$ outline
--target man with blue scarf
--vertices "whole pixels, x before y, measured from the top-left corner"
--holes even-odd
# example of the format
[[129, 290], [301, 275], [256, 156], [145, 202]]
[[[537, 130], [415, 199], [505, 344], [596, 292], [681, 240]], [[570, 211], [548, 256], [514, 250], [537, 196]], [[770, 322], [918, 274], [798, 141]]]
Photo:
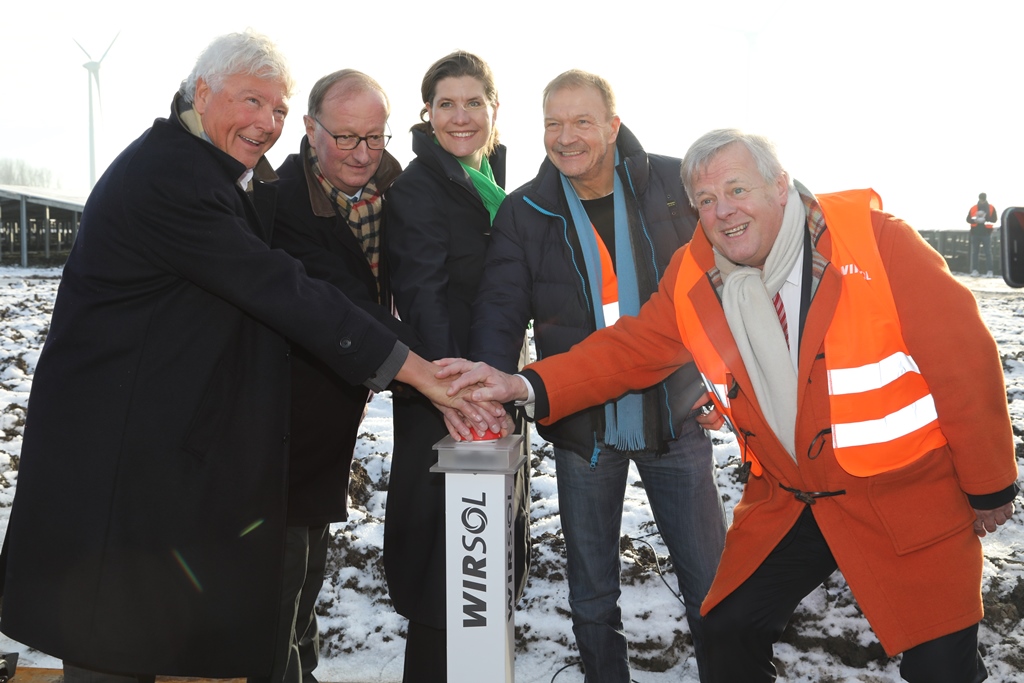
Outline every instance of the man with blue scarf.
[[[620, 315], [635, 315], [654, 291], [674, 252], [691, 238], [698, 219], [687, 203], [680, 179], [680, 159], [646, 153], [631, 132], [620, 123], [611, 86], [600, 76], [572, 69], [556, 77], [543, 91], [546, 159], [534, 179], [508, 196], [495, 218], [483, 277], [473, 311], [470, 356], [507, 372], [516, 372], [524, 329], [532, 319], [538, 358], [564, 352], [596, 330], [613, 324]], [[642, 478], [657, 526], [669, 551], [685, 606], [698, 667], [703, 663], [700, 605], [712, 581], [724, 544], [726, 520], [714, 477], [711, 443], [690, 410], [704, 391], [695, 367], [689, 363], [658, 385], [568, 417], [548, 427], [538, 425], [539, 433], [554, 445], [560, 515], [565, 541], [573, 627], [588, 683], [629, 683], [631, 674], [619, 605], [619, 547], [624, 494], [631, 460]]]

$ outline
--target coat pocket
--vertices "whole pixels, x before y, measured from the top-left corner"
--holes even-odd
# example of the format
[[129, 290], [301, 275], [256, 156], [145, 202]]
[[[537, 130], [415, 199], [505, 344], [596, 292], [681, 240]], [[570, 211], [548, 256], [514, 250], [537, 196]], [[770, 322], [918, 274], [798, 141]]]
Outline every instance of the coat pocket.
[[960, 490], [947, 447], [939, 449], [907, 466], [891, 472], [872, 477], [869, 486], [869, 499], [874, 510], [879, 517], [898, 555], [904, 555], [944, 540], [972, 526], [976, 516], [965, 494]]

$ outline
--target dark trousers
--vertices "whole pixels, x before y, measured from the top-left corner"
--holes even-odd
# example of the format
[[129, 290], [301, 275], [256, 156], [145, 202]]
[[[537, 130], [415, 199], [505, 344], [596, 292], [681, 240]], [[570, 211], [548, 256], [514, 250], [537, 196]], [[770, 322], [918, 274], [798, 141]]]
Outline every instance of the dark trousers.
[[970, 267], [972, 272], [980, 269], [981, 252], [984, 250], [985, 256], [985, 262], [989, 271], [995, 270], [994, 265], [992, 243], [992, 229], [981, 227], [972, 227], [969, 234], [969, 247]]
[[[792, 528], [749, 579], [708, 613], [704, 619], [704, 635], [708, 658], [707, 680], [713, 683], [768, 683], [776, 680], [776, 671], [773, 661], [773, 648], [800, 601], [824, 581], [838, 566], [808, 506]], [[979, 683], [988, 677], [978, 650], [978, 626], [974, 625], [964, 630], [929, 641], [904, 652], [900, 670], [902, 678], [913, 683]]]
[[443, 629], [437, 629], [411, 620], [408, 625], [404, 664], [403, 683], [445, 683], [447, 679], [447, 632]]
[[68, 683], [154, 683], [155, 675], [128, 674], [97, 671], [80, 667], [64, 662], [63, 667], [63, 682]]
[[318, 596], [323, 583], [330, 537], [328, 525], [314, 527], [298, 526], [287, 527], [275, 656], [272, 671], [268, 676], [249, 677], [246, 683], [317, 683], [313, 673], [319, 661], [319, 632], [315, 609]]
[[[287, 531], [277, 644], [272, 673], [268, 676], [250, 677], [247, 683], [317, 683], [312, 673], [318, 664], [320, 643], [315, 607], [323, 582], [330, 537], [328, 525], [313, 527], [288, 527]], [[95, 671], [64, 662], [64, 683], [154, 683], [156, 676]]]

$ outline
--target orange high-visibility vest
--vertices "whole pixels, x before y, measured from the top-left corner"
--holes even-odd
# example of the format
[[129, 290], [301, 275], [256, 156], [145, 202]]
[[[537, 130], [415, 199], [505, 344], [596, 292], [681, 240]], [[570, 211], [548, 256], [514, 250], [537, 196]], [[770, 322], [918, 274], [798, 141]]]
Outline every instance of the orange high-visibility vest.
[[[699, 320], [695, 309], [687, 294], [705, 274], [696, 262], [691, 250], [687, 248], [682, 258], [675, 291], [675, 301], [678, 326], [683, 344], [691, 354], [713, 401], [721, 414], [727, 418], [739, 437], [732, 414], [729, 394], [732, 383], [732, 375], [726, 363], [711, 342]], [[750, 473], [760, 477], [763, 471], [756, 455], [748, 448], [742, 448], [741, 453], [744, 463], [749, 462], [751, 466]]]
[[[969, 215], [973, 217], [977, 214], [978, 210], [977, 203], [970, 208]], [[994, 229], [995, 224], [987, 222], [987, 214], [986, 217], [986, 221], [983, 226], [987, 229]], [[990, 209], [990, 213], [995, 214], [996, 210], [994, 206], [989, 205]]]
[[618, 302], [618, 288], [617, 275], [610, 254], [602, 238], [595, 228], [593, 228], [600, 256], [602, 279], [602, 304], [608, 304]]
[[842, 290], [835, 313], [825, 336], [825, 359], [828, 372], [833, 445], [837, 460], [844, 470], [856, 476], [868, 476], [905, 466], [948, 442], [939, 427], [934, 399], [904, 341], [895, 304], [873, 231], [870, 210], [882, 203], [873, 190], [858, 190], [818, 196], [818, 200], [826, 219], [832, 243], [831, 263], [842, 273]]
[[[842, 273], [842, 289], [836, 310], [825, 337], [825, 360], [828, 373], [833, 448], [838, 463], [853, 476], [868, 476], [903, 467], [947, 442], [939, 427], [933, 396], [903, 340], [898, 315], [873, 232], [870, 210], [882, 207], [879, 196], [871, 189], [818, 195], [833, 244], [831, 262]], [[683, 341], [712, 391], [718, 409], [733, 422], [728, 400], [732, 376], [726, 364], [705, 334], [687, 293], [704, 274], [688, 251], [682, 262], [675, 295], [678, 324]], [[746, 457], [752, 461], [752, 474], [761, 473], [757, 457], [747, 448]]]

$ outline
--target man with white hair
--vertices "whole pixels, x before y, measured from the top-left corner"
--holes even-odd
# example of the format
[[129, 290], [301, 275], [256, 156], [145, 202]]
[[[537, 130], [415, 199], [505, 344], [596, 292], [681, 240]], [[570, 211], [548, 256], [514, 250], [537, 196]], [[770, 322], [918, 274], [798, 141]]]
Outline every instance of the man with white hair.
[[905, 223], [881, 211], [879, 197], [870, 189], [816, 196], [788, 178], [766, 138], [730, 130], [708, 132], [690, 147], [682, 166], [684, 188], [700, 215], [700, 231], [673, 259], [656, 293], [639, 313], [591, 336], [567, 353], [540, 361], [513, 377], [464, 361], [452, 363], [449, 372], [467, 371], [451, 390], [485, 379], [490, 387], [473, 392], [473, 398], [526, 401], [534, 394], [537, 414], [548, 422], [630, 389], [650, 385], [683, 362], [695, 361], [715, 402], [702, 421], [716, 429], [728, 418], [738, 441], [745, 491], [735, 510], [718, 573], [702, 608], [710, 681], [755, 683], [775, 680], [772, 650], [799, 601], [839, 568], [888, 655], [903, 654], [900, 670], [905, 680], [933, 683], [976, 683], [988, 676], [978, 651], [978, 624], [981, 618], [982, 537], [1013, 515], [1017, 468], [999, 353], [970, 292], [952, 277], [943, 260]]
[[34, 376], [14, 503], [5, 544], [6, 569], [1, 630], [16, 640], [64, 660], [66, 682], [152, 681], [155, 675], [230, 677], [268, 674], [274, 650], [277, 603], [266, 598], [280, 593], [287, 474], [289, 339], [302, 344], [347, 382], [381, 389], [396, 377], [445, 402], [430, 365], [328, 283], [308, 278], [298, 260], [268, 246], [275, 193], [263, 180], [273, 176], [263, 155], [279, 138], [293, 84], [282, 55], [265, 36], [248, 32], [217, 37], [202, 54], [173, 102], [171, 112], [125, 149], [103, 175], [86, 204], [79, 235], [65, 267], [48, 335]]

